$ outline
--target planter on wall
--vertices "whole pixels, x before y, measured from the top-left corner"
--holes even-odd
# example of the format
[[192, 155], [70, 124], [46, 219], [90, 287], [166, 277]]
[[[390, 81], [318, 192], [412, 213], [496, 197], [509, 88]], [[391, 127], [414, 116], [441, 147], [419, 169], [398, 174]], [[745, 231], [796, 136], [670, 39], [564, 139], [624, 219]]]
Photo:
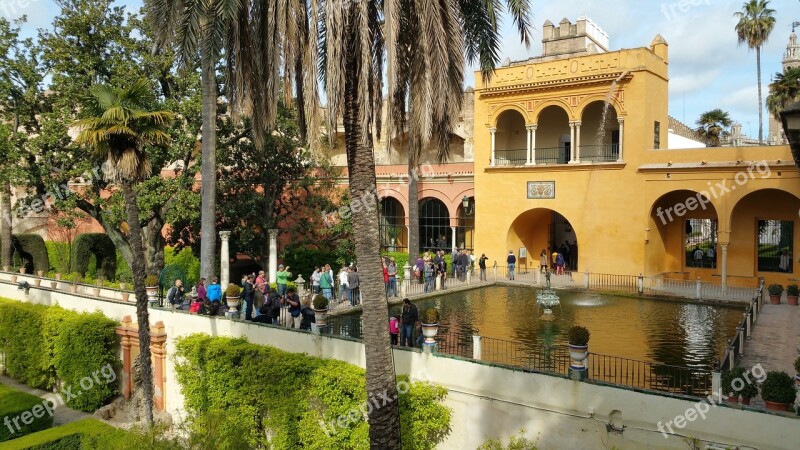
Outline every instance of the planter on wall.
[[769, 295], [770, 299], [770, 304], [775, 305], [781, 304], [780, 303], [780, 301], [781, 295]]
[[798, 296], [787, 296], [787, 300], [789, 305], [796, 306], [798, 306]]

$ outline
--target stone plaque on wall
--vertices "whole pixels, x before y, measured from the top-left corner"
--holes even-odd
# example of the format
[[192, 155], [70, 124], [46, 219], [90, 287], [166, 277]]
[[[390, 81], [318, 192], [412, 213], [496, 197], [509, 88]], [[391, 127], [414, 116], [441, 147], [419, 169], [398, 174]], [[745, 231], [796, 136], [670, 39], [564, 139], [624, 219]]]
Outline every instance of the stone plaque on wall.
[[529, 181], [527, 184], [527, 199], [555, 199], [555, 181]]

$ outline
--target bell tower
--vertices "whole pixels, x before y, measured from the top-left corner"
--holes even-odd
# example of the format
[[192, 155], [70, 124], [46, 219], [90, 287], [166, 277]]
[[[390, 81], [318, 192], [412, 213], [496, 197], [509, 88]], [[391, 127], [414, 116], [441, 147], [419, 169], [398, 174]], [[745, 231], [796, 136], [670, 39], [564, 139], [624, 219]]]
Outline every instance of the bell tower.
[[[798, 44], [798, 37], [795, 28], [800, 26], [800, 22], [793, 22], [792, 29], [786, 49], [783, 56], [782, 65], [782, 71], [791, 68], [800, 67], [800, 44]], [[766, 139], [770, 145], [780, 145], [788, 143], [784, 135], [781, 122], [769, 114], [769, 133]]]

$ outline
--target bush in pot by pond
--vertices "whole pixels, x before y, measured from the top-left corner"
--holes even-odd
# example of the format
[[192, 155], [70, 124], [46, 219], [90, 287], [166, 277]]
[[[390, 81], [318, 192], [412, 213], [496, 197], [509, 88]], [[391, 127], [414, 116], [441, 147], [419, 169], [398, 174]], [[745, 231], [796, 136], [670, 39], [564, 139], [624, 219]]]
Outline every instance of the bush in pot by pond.
[[422, 321], [423, 324], [438, 324], [440, 319], [440, 315], [438, 310], [434, 308], [429, 308], [423, 312]]
[[788, 411], [790, 407], [795, 401], [796, 393], [793, 380], [786, 372], [780, 371], [769, 371], [764, 381], [761, 385], [761, 396], [765, 403], [767, 410], [784, 411]]
[[318, 294], [313, 298], [313, 309], [316, 310], [327, 310], [329, 305], [329, 301], [324, 295]]
[[737, 367], [729, 371], [724, 372], [721, 379], [723, 394], [728, 394], [730, 403], [736, 403], [740, 402], [744, 405], [750, 405], [750, 399], [758, 395], [758, 387], [752, 382], [750, 374], [743, 368]]
[[580, 326], [572, 326], [568, 332], [568, 337], [570, 357], [572, 361], [570, 368], [576, 370], [581, 371], [585, 369], [583, 361], [588, 357], [588, 344], [590, 336], [590, 332], [587, 328]]
[[786, 289], [787, 295], [787, 300], [789, 305], [798, 306], [798, 296], [800, 296], [800, 287], [796, 284], [789, 284]]
[[782, 285], [778, 284], [772, 284], [768, 286], [768, 291], [770, 298], [770, 304], [780, 304], [780, 298], [782, 294], [784, 289]]
[[158, 276], [153, 274], [152, 274], [145, 276], [145, 285], [148, 287], [158, 287], [159, 281]]
[[569, 329], [568, 334], [568, 341], [570, 345], [575, 346], [587, 346], [590, 338], [590, 333], [588, 329], [584, 327], [580, 326], [574, 326]]

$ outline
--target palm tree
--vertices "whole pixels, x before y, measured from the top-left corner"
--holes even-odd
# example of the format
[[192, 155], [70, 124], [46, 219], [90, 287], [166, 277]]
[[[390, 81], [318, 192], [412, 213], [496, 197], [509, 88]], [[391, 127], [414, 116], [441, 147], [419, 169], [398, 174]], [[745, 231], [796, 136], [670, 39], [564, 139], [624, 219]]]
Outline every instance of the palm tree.
[[734, 16], [740, 20], [735, 27], [738, 37], [738, 41], [740, 45], [746, 43], [750, 49], [756, 49], [758, 84], [759, 137], [759, 144], [763, 144], [763, 118], [761, 72], [761, 48], [768, 38], [774, 28], [775, 24], [774, 10], [767, 7], [771, 0], [751, 0], [744, 3], [742, 7], [742, 11], [734, 13]]
[[725, 136], [727, 133], [726, 129], [731, 126], [731, 120], [728, 113], [720, 109], [715, 109], [703, 113], [696, 122], [698, 127], [697, 131], [703, 138], [706, 144], [710, 147], [720, 147], [720, 138]]
[[139, 209], [137, 204], [136, 183], [151, 176], [152, 172], [145, 147], [165, 145], [169, 142], [168, 126], [174, 116], [168, 111], [150, 111], [152, 100], [149, 82], [143, 79], [127, 87], [114, 87], [100, 84], [92, 86], [83, 103], [82, 118], [73, 123], [78, 131], [76, 142], [89, 148], [97, 159], [105, 159], [113, 171], [105, 176], [118, 183], [123, 193], [127, 216], [128, 240], [134, 256], [131, 268], [136, 299], [140, 353], [142, 389], [146, 405], [146, 419], [149, 426], [153, 424], [153, 385], [150, 344], [148, 303], [145, 288], [145, 264]]
[[797, 101], [800, 93], [800, 67], [788, 67], [781, 73], [776, 73], [773, 81], [769, 86], [770, 93], [767, 98], [767, 108], [776, 120], [780, 120], [779, 112], [791, 104]]

